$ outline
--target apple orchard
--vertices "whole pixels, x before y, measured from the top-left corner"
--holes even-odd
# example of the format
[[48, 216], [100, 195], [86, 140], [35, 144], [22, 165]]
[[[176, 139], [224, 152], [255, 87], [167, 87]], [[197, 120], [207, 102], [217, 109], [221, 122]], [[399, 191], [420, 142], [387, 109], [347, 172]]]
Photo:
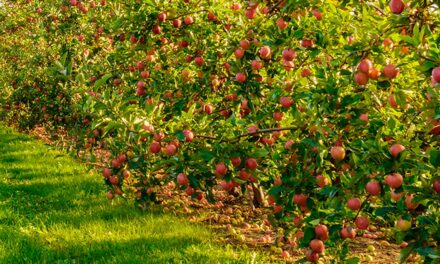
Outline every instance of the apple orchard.
[[271, 207], [276, 217], [272, 224], [283, 228], [286, 236], [291, 236], [308, 261], [316, 262], [325, 255], [337, 264], [347, 258], [349, 241], [365, 233], [372, 223], [390, 230], [388, 240], [402, 245], [401, 262], [416, 253], [427, 263], [436, 263], [440, 257], [440, 10], [438, 1], [366, 0], [289, 0], [285, 1], [153, 0], [92, 0], [4, 1], [0, 9], [1, 30], [0, 43], [0, 117], [23, 130], [42, 126], [57, 139], [69, 151], [90, 163], [101, 163], [108, 199], [131, 199], [143, 209], [155, 202], [158, 194], [170, 184], [192, 198], [215, 203], [214, 189], [237, 195], [252, 195], [255, 207]]

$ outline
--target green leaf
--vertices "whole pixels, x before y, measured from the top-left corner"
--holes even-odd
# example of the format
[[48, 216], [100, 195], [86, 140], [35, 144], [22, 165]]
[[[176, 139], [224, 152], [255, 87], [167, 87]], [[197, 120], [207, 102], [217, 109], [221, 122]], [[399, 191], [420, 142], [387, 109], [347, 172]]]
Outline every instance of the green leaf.
[[352, 258], [347, 259], [345, 263], [350, 264], [356, 264], [360, 263], [360, 258], [356, 257], [352, 257]]
[[97, 80], [94, 84], [94, 87], [95, 89], [100, 87], [106, 83], [108, 79], [110, 79], [112, 76], [112, 74], [108, 74], [104, 75], [101, 79]]
[[210, 161], [214, 157], [213, 153], [208, 150], [204, 149], [203, 149], [198, 152], [198, 154], [199, 156], [206, 161]]
[[259, 158], [266, 157], [269, 153], [269, 151], [263, 148], [258, 148], [260, 149], [255, 149], [251, 152], [250, 156], [252, 157]]
[[430, 153], [430, 162], [433, 166], [438, 168], [439, 166], [440, 168], [440, 151], [434, 150], [433, 149]]

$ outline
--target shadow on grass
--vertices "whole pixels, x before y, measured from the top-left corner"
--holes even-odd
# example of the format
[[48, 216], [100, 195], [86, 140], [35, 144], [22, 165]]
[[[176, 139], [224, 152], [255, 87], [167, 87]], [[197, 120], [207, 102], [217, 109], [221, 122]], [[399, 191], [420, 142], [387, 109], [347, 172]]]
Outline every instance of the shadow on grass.
[[211, 241], [211, 234], [201, 226], [192, 225], [179, 218], [152, 212], [144, 213], [137, 210], [128, 202], [121, 200], [111, 203], [105, 198], [101, 175], [87, 174], [86, 169], [71, 159], [48, 147], [27, 137], [0, 128], [0, 194], [0, 263], [209, 263], [246, 263], [250, 257], [249, 253], [236, 253], [233, 249], [218, 246]]

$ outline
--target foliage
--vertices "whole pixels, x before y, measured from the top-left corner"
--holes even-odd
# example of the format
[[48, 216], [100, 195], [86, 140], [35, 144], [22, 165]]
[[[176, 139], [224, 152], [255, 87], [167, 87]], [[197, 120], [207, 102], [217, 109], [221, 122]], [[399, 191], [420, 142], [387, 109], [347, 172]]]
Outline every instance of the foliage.
[[[97, 161], [94, 150], [98, 147], [110, 150], [113, 155], [104, 178], [112, 197], [117, 194], [134, 199], [141, 208], [155, 199], [155, 193], [182, 173], [187, 179], [180, 187], [195, 198], [213, 199], [212, 190], [218, 183], [227, 191], [236, 188], [243, 192], [253, 189], [256, 205], [272, 204], [278, 218], [288, 232], [305, 231], [299, 245], [306, 248], [316, 236], [312, 231], [319, 222], [328, 226], [331, 238], [324, 243], [335, 252], [344, 252], [340, 231], [355, 229], [355, 219], [360, 215], [390, 227], [401, 219], [411, 221], [411, 228], [396, 232], [396, 240], [411, 242], [402, 252], [402, 260], [415, 251], [429, 262], [439, 257], [438, 249], [440, 218], [438, 203], [440, 110], [438, 85], [433, 69], [440, 66], [439, 8], [435, 0], [417, 1], [402, 6], [400, 1], [323, 1], [189, 1], [53, 1], [7, 1], [1, 16], [3, 34], [1, 38], [0, 56], [3, 106], [6, 117], [20, 122], [23, 127], [44, 123], [52, 127], [64, 126], [77, 139], [74, 150], [88, 149], [90, 162]], [[351, 210], [345, 205], [352, 196], [362, 200], [361, 209]], [[392, 184], [386, 178], [397, 173], [403, 176], [403, 184]], [[290, 224], [295, 217], [304, 218], [299, 225]], [[265, 200], [256, 195], [262, 188]]]

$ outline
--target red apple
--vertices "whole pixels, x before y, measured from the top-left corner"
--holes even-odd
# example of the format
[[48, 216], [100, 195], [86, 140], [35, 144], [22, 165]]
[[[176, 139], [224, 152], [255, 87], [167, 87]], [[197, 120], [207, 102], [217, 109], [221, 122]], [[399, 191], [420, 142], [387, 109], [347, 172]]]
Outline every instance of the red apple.
[[251, 65], [252, 69], [256, 71], [260, 70], [263, 66], [261, 62], [257, 60], [253, 60], [251, 63]]
[[234, 53], [236, 58], [239, 59], [240, 59], [244, 56], [245, 52], [243, 49], [239, 48], [235, 50]]
[[368, 59], [365, 59], [361, 61], [358, 66], [358, 70], [361, 72], [368, 74], [373, 67], [373, 66], [372, 62]]
[[369, 222], [368, 218], [367, 218], [363, 216], [358, 216], [355, 221], [356, 227], [361, 230], [366, 230], [368, 227], [369, 226]]
[[293, 203], [297, 204], [298, 205], [306, 205], [307, 203], [307, 196], [304, 194], [295, 194], [293, 198]]
[[405, 3], [401, 0], [391, 0], [389, 4], [389, 6], [391, 10], [392, 13], [397, 14], [401, 14], [403, 11], [405, 7]]
[[104, 168], [103, 171], [103, 175], [105, 178], [109, 178], [111, 176], [112, 170], [109, 168]]
[[312, 13], [314, 17], [318, 20], [321, 20], [322, 18], [322, 12], [321, 14], [318, 10], [314, 9], [313, 11], [312, 9]]
[[232, 157], [231, 160], [232, 165], [237, 168], [238, 167], [240, 166], [242, 161], [240, 157]]
[[273, 113], [273, 118], [277, 121], [281, 121], [283, 118], [283, 113], [278, 111], [277, 111]]
[[151, 153], [156, 154], [160, 152], [161, 150], [161, 148], [160, 143], [155, 142], [150, 145], [149, 149]]
[[397, 158], [399, 154], [400, 153], [405, 150], [405, 147], [403, 145], [399, 144], [394, 144], [390, 147], [389, 151], [391, 155], [395, 158]]
[[320, 225], [315, 226], [315, 233], [317, 237], [323, 240], [324, 240], [328, 239], [329, 235], [329, 232], [327, 226], [322, 224], [318, 224]]
[[375, 181], [371, 181], [367, 183], [365, 188], [368, 193], [374, 196], [379, 195], [381, 192], [381, 187], [379, 182]]
[[264, 46], [260, 48], [259, 53], [260, 58], [266, 60], [271, 58], [271, 48], [268, 46]]
[[413, 210], [417, 208], [419, 205], [419, 203], [415, 203], [411, 201], [415, 198], [414, 197], [413, 195], [408, 195], [407, 197], [406, 195], [405, 202], [406, 208], [409, 210]]
[[332, 157], [335, 161], [340, 161], [344, 159], [345, 157], [345, 149], [343, 147], [339, 146], [335, 146], [331, 148], [330, 153]]
[[175, 28], [179, 28], [182, 24], [182, 21], [180, 19], [177, 19], [173, 20], [173, 25]]
[[242, 83], [246, 82], [247, 77], [246, 76], [244, 73], [239, 73], [241, 72], [237, 73], [235, 77], [238, 82]]
[[383, 70], [385, 76], [386, 76], [393, 79], [394, 78], [396, 78], [399, 72], [399, 68], [398, 70], [393, 64], [389, 64], [385, 66]]
[[165, 149], [165, 153], [170, 156], [174, 155], [176, 153], [177, 149], [177, 147], [173, 144], [169, 143], [171, 144], [166, 145]]
[[317, 185], [321, 188], [322, 188], [326, 185], [328, 184], [328, 179], [322, 175], [318, 175], [317, 177], [316, 175], [316, 179]]
[[324, 252], [325, 248], [325, 246], [322, 240], [316, 239], [314, 239], [310, 241], [309, 245], [310, 247], [313, 251], [314, 252], [319, 254]]
[[390, 95], [388, 99], [388, 101], [391, 107], [396, 108], [398, 108], [398, 105], [393, 95]]
[[358, 85], [365, 85], [367, 84], [369, 79], [368, 74], [361, 72], [359, 72], [355, 74], [355, 80]]
[[189, 16], [187, 17], [185, 17], [184, 22], [186, 25], [190, 25], [194, 23], [194, 21], [193, 17]]
[[403, 177], [401, 174], [397, 173], [393, 173], [388, 175], [385, 177], [385, 183], [392, 188], [395, 189], [399, 188], [403, 183]]
[[249, 49], [250, 45], [250, 41], [246, 39], [244, 39], [240, 41], [239, 44], [242, 49], [245, 50]]
[[440, 83], [440, 67], [435, 67], [432, 71], [432, 76], [431, 76], [433, 81], [436, 83]]
[[348, 238], [350, 239], [354, 239], [356, 236], [356, 230], [353, 228], [349, 226], [350, 227], [346, 227], [342, 228], [341, 232], [339, 233], [341, 233], [341, 237], [344, 239]]
[[183, 130], [183, 133], [185, 137], [185, 141], [188, 142], [192, 142], [192, 141], [194, 137], [194, 135], [192, 131], [190, 130]]
[[380, 71], [373, 67], [374, 68], [371, 68], [368, 74], [368, 77], [373, 80], [377, 80], [380, 77], [381, 73]]
[[292, 61], [296, 56], [296, 52], [289, 48], [284, 50], [283, 49], [282, 56], [285, 61]]
[[390, 194], [393, 201], [397, 201], [396, 202], [400, 200], [404, 195], [404, 193], [403, 192], [397, 193], [393, 190], [392, 190]]
[[277, 27], [281, 30], [285, 30], [283, 29], [287, 28], [288, 24], [283, 18], [279, 18], [276, 22]]
[[216, 176], [220, 177], [221, 176], [225, 175], [226, 174], [228, 170], [227, 166], [223, 163], [219, 163], [217, 164], [216, 165], [215, 172]]
[[252, 158], [248, 158], [247, 160], [246, 158], [245, 164], [246, 168], [251, 169], [249, 170], [254, 170], [256, 169], [258, 164], [257, 163], [256, 159]]
[[435, 192], [439, 194], [440, 192], [440, 182], [439, 180], [435, 180], [433, 183], [433, 188]]
[[202, 57], [198, 56], [194, 59], [195, 64], [198, 66], [202, 66], [204, 63], [204, 59]]
[[182, 173], [179, 173], [177, 177], [177, 183], [183, 186], [185, 186], [189, 184], [189, 181], [186, 174]]
[[359, 210], [361, 207], [361, 200], [358, 198], [352, 198], [347, 201], [347, 207], [352, 210], [355, 211]]
[[281, 97], [280, 100], [281, 106], [284, 108], [290, 108], [293, 103], [294, 103], [292, 99], [289, 97]]
[[164, 22], [165, 21], [167, 17], [166, 13], [163, 12], [158, 14], [158, 19], [160, 22]]

